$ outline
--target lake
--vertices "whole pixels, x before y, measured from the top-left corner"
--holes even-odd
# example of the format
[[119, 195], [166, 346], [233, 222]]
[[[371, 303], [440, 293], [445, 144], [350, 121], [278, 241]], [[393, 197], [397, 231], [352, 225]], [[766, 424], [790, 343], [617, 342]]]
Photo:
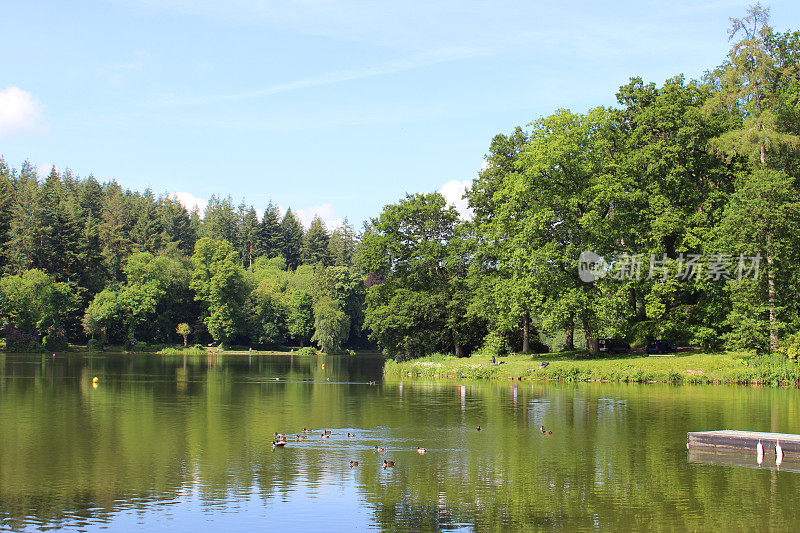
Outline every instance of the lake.
[[[380, 358], [313, 356], [260, 356], [190, 357], [131, 354], [29, 356], [0, 354], [0, 525], [6, 530], [144, 530], [197, 531], [202, 528], [249, 532], [255, 529], [431, 531], [650, 529], [671, 530], [796, 529], [800, 523], [800, 476], [787, 461], [777, 470], [771, 455], [758, 467], [755, 457], [741, 456], [741, 466], [688, 460], [685, 432], [725, 428], [800, 433], [800, 390], [768, 388], [634, 384], [382, 380]], [[271, 449], [274, 432], [286, 432], [291, 437], [285, 448]], [[313, 429], [304, 442], [291, 440], [303, 428]], [[383, 468], [383, 460], [395, 461], [395, 467]], [[386, 453], [375, 453], [374, 446], [387, 447]], [[321, 438], [324, 428], [332, 432], [331, 438]], [[543, 436], [541, 425], [553, 431]]]

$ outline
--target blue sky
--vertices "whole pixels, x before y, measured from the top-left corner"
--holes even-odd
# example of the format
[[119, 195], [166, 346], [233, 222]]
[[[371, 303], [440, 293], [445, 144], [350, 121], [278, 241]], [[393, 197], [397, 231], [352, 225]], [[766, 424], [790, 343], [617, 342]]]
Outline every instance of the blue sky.
[[[15, 168], [27, 158], [46, 173], [51, 164], [102, 180], [117, 179], [124, 187], [190, 195], [201, 200], [217, 193], [263, 208], [269, 200], [302, 212], [307, 221], [315, 211], [331, 224], [346, 216], [356, 226], [408, 192], [446, 191], [452, 196], [478, 172], [492, 137], [565, 106], [579, 112], [598, 105], [613, 105], [616, 89], [634, 75], [659, 83], [679, 73], [693, 79], [721, 62], [729, 47], [726, 34], [729, 16], [743, 16], [748, 2], [717, 0], [654, 2], [568, 1], [564, 2], [327, 0], [183, 0], [39, 1], [5, 0], [0, 7], [0, 154]], [[800, 29], [800, 2], [778, 1], [769, 3], [776, 30]]]

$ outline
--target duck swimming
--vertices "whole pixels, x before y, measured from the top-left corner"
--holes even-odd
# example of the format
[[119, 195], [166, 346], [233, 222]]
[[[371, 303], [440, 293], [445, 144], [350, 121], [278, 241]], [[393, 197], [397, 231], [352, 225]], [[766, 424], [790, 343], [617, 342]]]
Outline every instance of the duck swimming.
[[427, 452], [427, 450], [425, 448], [417, 447], [416, 450], [418, 454], [426, 454]]
[[381, 447], [375, 446], [373, 451], [376, 453], [382, 453], [386, 451], [386, 449], [385, 447]]
[[391, 467], [395, 466], [395, 461], [391, 461], [385, 460], [383, 462], [383, 466], [384, 468]]

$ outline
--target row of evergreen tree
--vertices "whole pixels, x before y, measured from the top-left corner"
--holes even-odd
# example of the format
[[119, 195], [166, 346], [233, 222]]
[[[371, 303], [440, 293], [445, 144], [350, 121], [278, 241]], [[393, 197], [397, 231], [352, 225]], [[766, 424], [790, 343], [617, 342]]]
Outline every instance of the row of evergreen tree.
[[[0, 156], [0, 274], [15, 278], [20, 293], [23, 275], [34, 270], [46, 273], [54, 283], [63, 283], [77, 299], [71, 315], [63, 321], [70, 326], [70, 341], [81, 342], [87, 339], [77, 325], [95, 297], [105, 289], [123, 286], [127, 281], [126, 268], [133, 254], [146, 253], [153, 257], [166, 257], [182, 262], [188, 268], [197, 243], [202, 238], [230, 243], [238, 254], [239, 266], [250, 269], [259, 258], [284, 258], [284, 270], [294, 271], [301, 265], [352, 267], [358, 236], [347, 220], [331, 232], [317, 215], [306, 230], [291, 208], [282, 213], [271, 200], [260, 218], [254, 206], [235, 205], [231, 198], [212, 196], [202, 215], [196, 207], [190, 211], [174, 197], [166, 193], [156, 197], [149, 188], [142, 193], [124, 189], [115, 181], [100, 182], [92, 176], [82, 178], [67, 170], [59, 173], [54, 166], [43, 179], [29, 162], [24, 162], [19, 169], [12, 168]], [[15, 320], [11, 309], [0, 320], [0, 327], [6, 328], [25, 321]], [[189, 294], [189, 302], [173, 302], [174, 306], [196, 311]], [[196, 338], [206, 340], [210, 338], [201, 327]], [[36, 329], [39, 334], [54, 324], [39, 324]]]
[[128, 257], [138, 251], [177, 256], [190, 256], [198, 239], [202, 237], [228, 241], [237, 249], [244, 266], [250, 266], [257, 257], [284, 257], [292, 270], [301, 264], [352, 265], [358, 235], [346, 220], [330, 233], [317, 215], [306, 230], [290, 207], [281, 217], [279, 207], [270, 201], [260, 220], [255, 208], [242, 203], [236, 207], [230, 196], [226, 198], [211, 197], [203, 214], [196, 208], [190, 211], [173, 196], [166, 194], [156, 197], [150, 188], [142, 193], [124, 189], [115, 181], [100, 183], [92, 175], [82, 180], [68, 169], [60, 173], [53, 167], [45, 178], [41, 179], [35, 167], [26, 161], [19, 169], [11, 168], [0, 156], [0, 273], [17, 273], [35, 267], [52, 275], [56, 281], [67, 281], [94, 294], [108, 283], [122, 280], [123, 268]]

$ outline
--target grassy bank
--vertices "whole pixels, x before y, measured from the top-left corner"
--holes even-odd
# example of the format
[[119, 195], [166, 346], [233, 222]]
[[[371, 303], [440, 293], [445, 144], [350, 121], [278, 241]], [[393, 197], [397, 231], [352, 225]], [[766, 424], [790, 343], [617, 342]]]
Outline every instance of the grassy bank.
[[166, 347], [159, 350], [155, 353], [162, 355], [203, 355], [208, 353], [208, 350], [202, 347], [196, 346], [194, 347]]
[[[318, 351], [308, 348], [304, 349], [284, 348], [269, 350], [250, 349], [246, 347], [237, 346], [220, 348], [197, 345], [191, 346], [138, 343], [134, 346], [118, 345], [78, 345], [70, 344], [66, 350], [56, 350], [60, 353], [74, 353], [78, 354], [95, 353], [106, 353], [110, 354], [133, 353], [168, 355], [204, 355], [208, 354], [231, 355], [314, 355]], [[18, 351], [7, 353], [35, 354], [50, 353], [50, 351], [42, 348], [35, 351]], [[3, 339], [0, 339], [0, 353], [5, 352]]]
[[387, 361], [383, 372], [388, 376], [417, 376], [447, 378], [544, 380], [577, 381], [645, 382], [757, 384], [800, 386], [800, 364], [784, 357], [762, 356], [735, 352], [714, 353], [694, 352], [680, 353], [673, 356], [649, 357], [643, 354], [614, 355], [589, 358], [573, 352], [529, 355], [519, 354], [495, 358], [499, 364], [492, 364], [491, 356], [477, 355], [467, 358], [458, 358], [438, 354], [405, 362]]
[[[135, 353], [165, 355], [170, 356], [175, 355], [179, 356], [190, 355], [217, 355], [221, 356], [236, 355], [283, 355], [294, 356], [327, 355], [312, 347], [279, 347], [275, 349], [255, 349], [245, 346], [214, 347], [199, 345], [185, 347], [180, 345], [149, 344], [139, 342], [135, 346], [117, 345], [76, 345], [70, 344], [66, 350], [59, 350], [59, 353], [74, 353], [78, 354], [97, 353], [118, 354]], [[381, 355], [374, 351], [365, 351], [359, 352], [352, 350], [347, 350], [340, 355], [346, 356], [367, 355]], [[23, 354], [35, 354], [50, 353], [49, 350], [39, 349], [35, 351], [19, 352], [9, 352]], [[0, 354], [5, 352], [4, 340], [0, 338]]]

